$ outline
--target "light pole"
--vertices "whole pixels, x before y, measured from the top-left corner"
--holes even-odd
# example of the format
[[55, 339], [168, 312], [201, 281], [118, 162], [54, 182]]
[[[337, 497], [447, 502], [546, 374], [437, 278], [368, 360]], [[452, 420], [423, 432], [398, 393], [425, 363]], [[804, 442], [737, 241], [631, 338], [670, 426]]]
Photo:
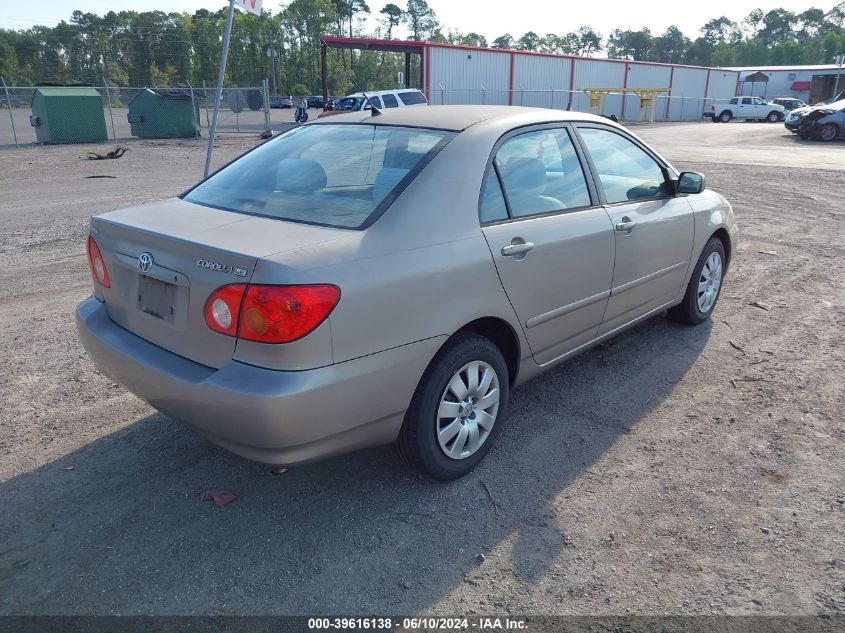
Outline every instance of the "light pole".
[[228, 10], [223, 40], [220, 65], [215, 93], [214, 108], [211, 125], [209, 129], [209, 136], [204, 171], [204, 178], [208, 177], [219, 112], [221, 99], [230, 38], [232, 28], [235, 0], [230, 0]]

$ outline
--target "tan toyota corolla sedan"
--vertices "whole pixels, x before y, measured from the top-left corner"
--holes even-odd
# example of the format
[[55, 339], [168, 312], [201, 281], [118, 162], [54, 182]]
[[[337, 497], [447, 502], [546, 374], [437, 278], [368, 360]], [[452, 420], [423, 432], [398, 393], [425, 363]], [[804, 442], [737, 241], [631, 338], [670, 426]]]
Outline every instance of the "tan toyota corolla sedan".
[[177, 198], [93, 216], [88, 248], [95, 291], [77, 309], [78, 333], [98, 367], [163, 413], [185, 422], [208, 439], [244, 457], [275, 465], [296, 465], [370, 445], [396, 443], [402, 457], [428, 476], [448, 480], [468, 473], [485, 457], [505, 419], [510, 392], [515, 386], [632, 325], [667, 309], [672, 317], [691, 326], [709, 319], [736, 246], [737, 231], [731, 206], [694, 172], [681, 173], [620, 125], [588, 114], [499, 106], [437, 106], [340, 115], [299, 127], [257, 147]]

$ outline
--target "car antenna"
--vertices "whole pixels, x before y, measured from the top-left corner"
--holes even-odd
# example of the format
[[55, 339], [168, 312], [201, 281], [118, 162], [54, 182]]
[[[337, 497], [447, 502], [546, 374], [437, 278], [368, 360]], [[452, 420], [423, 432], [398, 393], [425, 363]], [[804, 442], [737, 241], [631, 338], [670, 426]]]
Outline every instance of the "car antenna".
[[371, 116], [375, 117], [381, 115], [382, 111], [376, 107], [374, 103], [362, 88], [353, 75], [348, 71], [342, 58], [339, 59], [333, 48], [331, 50], [336, 60], [339, 61], [346, 75], [365, 98], [371, 107]]

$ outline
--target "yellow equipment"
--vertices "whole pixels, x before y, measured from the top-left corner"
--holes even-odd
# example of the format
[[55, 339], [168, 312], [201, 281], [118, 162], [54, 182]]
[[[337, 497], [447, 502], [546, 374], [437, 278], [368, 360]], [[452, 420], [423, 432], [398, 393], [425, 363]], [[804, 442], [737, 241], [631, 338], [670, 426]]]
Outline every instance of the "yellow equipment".
[[607, 94], [614, 93], [631, 94], [636, 95], [639, 99], [639, 121], [643, 122], [645, 109], [649, 108], [649, 122], [654, 123], [654, 112], [653, 107], [656, 96], [661, 93], [667, 93], [671, 90], [668, 88], [592, 88], [583, 90], [589, 99], [590, 109], [598, 114], [602, 112], [604, 99]]

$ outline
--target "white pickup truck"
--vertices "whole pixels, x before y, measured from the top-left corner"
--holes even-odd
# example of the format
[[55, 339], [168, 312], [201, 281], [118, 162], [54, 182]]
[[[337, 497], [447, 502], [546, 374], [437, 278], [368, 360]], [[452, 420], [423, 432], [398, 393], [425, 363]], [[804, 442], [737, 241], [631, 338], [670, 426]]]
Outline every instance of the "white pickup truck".
[[710, 104], [703, 113], [704, 118], [710, 118], [715, 122], [721, 122], [726, 123], [735, 118], [740, 119], [774, 122], [783, 121], [787, 113], [783, 106], [767, 102], [759, 97], [738, 96], [730, 99], [728, 103], [715, 102]]

